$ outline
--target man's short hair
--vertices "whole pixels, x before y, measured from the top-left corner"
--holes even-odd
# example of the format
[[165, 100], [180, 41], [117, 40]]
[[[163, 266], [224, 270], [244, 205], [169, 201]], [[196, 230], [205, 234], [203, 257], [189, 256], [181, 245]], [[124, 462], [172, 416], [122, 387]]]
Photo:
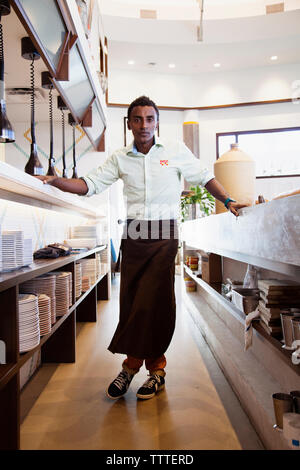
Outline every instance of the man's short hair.
[[132, 102], [128, 108], [127, 115], [128, 121], [130, 118], [130, 116], [133, 108], [139, 106], [149, 106], [154, 108], [156, 112], [157, 116], [157, 120], [159, 120], [159, 111], [155, 103], [148, 97], [144, 96], [140, 96]]

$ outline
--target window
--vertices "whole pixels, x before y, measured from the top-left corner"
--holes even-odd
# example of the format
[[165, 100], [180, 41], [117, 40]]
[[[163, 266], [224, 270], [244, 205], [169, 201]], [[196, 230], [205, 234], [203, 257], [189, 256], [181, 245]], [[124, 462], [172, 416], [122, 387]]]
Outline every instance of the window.
[[236, 142], [243, 151], [253, 158], [256, 164], [256, 178], [288, 176], [300, 176], [300, 128], [286, 128], [284, 129], [261, 130], [255, 131], [244, 131], [238, 132], [217, 134], [217, 158], [230, 149], [230, 144]]

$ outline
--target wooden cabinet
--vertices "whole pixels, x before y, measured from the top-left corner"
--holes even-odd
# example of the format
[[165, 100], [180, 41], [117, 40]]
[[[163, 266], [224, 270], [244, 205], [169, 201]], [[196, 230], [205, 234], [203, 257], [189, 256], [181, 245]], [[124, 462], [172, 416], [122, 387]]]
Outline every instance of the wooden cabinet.
[[[49, 261], [45, 260], [37, 261], [27, 268], [1, 275], [0, 288], [0, 303], [1, 307], [0, 324], [1, 339], [6, 343], [6, 364], [0, 364], [0, 449], [18, 449], [20, 441], [20, 396], [19, 373], [21, 368], [37, 350], [41, 350], [41, 363], [70, 363], [76, 361], [76, 321], [88, 322], [97, 320], [97, 298], [108, 299], [109, 295], [110, 273], [102, 274], [90, 288], [75, 300], [75, 262], [84, 258], [93, 258], [99, 252], [104, 251], [108, 247], [102, 246], [79, 255], [73, 255]], [[58, 317], [49, 334], [42, 337], [39, 346], [25, 353], [19, 354], [18, 302], [19, 285], [25, 281], [55, 270], [63, 270], [72, 272], [73, 292], [73, 304], [70, 308], [68, 313], [62, 317]]]

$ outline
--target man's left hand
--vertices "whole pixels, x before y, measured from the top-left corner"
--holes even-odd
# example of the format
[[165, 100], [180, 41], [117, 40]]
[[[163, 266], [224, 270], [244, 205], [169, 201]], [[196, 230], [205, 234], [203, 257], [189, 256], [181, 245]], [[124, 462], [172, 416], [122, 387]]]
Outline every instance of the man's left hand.
[[239, 204], [238, 202], [234, 202], [230, 201], [227, 206], [228, 206], [228, 210], [237, 217], [239, 216], [238, 210], [244, 207], [247, 207], [247, 205], [243, 204]]

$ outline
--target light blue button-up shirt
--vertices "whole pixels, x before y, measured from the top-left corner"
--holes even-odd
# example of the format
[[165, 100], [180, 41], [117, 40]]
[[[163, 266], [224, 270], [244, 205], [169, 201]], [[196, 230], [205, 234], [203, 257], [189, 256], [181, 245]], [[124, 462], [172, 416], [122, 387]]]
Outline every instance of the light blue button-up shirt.
[[87, 196], [101, 193], [120, 178], [124, 183], [123, 192], [127, 209], [127, 218], [144, 220], [177, 219], [179, 215], [181, 190], [181, 174], [188, 183], [205, 186], [214, 176], [194, 155], [182, 141], [163, 142], [157, 138], [147, 155], [138, 152], [133, 142], [128, 146], [116, 151], [98, 168], [90, 172], [83, 178], [88, 187]]

